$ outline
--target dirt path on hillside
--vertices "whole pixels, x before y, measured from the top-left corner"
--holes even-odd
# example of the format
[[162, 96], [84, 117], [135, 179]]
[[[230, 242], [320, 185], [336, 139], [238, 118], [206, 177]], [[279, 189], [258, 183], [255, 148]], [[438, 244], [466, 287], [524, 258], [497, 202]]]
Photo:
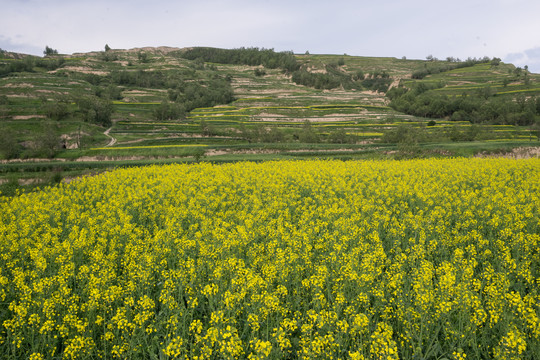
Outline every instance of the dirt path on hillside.
[[109, 143], [104, 147], [109, 147], [115, 145], [117, 141], [118, 140], [109, 134], [113, 126], [112, 126], [106, 130], [103, 134], [109, 138], [110, 139]]

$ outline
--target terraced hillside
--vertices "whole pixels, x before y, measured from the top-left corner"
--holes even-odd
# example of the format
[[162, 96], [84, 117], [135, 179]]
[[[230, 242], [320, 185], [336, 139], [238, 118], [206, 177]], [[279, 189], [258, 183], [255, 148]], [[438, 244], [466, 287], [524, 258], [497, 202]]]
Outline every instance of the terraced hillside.
[[540, 76], [493, 59], [430, 61], [338, 55], [296, 55], [261, 49], [182, 49], [162, 47], [107, 51], [40, 58], [3, 52], [0, 56], [0, 100], [1, 154], [6, 159], [1, 166], [2, 182], [32, 183], [51, 175], [55, 180], [102, 168], [159, 162], [261, 160], [287, 158], [321, 157], [358, 158], [418, 156], [449, 156], [510, 151], [519, 147], [531, 155], [538, 146], [538, 117], [540, 113]]

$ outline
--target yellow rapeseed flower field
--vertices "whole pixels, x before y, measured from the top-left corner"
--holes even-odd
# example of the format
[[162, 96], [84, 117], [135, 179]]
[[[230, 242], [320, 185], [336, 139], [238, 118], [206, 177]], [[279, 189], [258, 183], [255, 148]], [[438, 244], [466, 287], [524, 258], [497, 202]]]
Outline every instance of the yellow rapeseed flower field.
[[2, 359], [488, 359], [537, 359], [540, 352], [540, 159], [432, 159], [401, 161], [291, 161], [255, 163], [176, 165], [122, 169], [55, 187], [0, 200], [0, 351]]

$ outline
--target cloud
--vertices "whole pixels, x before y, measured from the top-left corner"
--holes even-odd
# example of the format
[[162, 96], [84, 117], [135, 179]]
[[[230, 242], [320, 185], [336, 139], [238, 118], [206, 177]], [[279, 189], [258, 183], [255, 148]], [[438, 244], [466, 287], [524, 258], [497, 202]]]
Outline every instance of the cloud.
[[35, 55], [42, 55], [44, 50], [45, 46], [42, 48], [35, 46], [31, 44], [25, 43], [13, 38], [0, 35], [0, 48], [12, 52], [16, 52]]
[[521, 62], [526, 60], [526, 56], [524, 52], [519, 52], [517, 53], [511, 53], [505, 56], [503, 60], [505, 61], [503, 62], [512, 63]]
[[514, 64], [516, 66], [523, 67], [527, 65], [530, 72], [535, 73], [540, 73], [540, 46], [533, 48], [524, 50], [524, 51], [509, 54], [504, 57], [503, 60], [505, 62]]
[[532, 59], [540, 59], [540, 47], [537, 47], [533, 49], [525, 50], [524, 52], [527, 56], [528, 57]]

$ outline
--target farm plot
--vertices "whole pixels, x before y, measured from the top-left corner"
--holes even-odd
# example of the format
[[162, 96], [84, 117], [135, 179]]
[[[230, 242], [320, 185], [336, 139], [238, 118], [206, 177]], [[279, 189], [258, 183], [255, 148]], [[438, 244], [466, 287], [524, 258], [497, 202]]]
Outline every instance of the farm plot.
[[0, 351], [6, 359], [101, 358], [278, 359], [383, 359], [445, 358], [450, 359], [533, 359], [540, 351], [539, 235], [540, 195], [540, 160], [476, 159], [432, 159], [405, 161], [290, 161], [251, 163], [153, 166], [119, 170], [0, 201]]

